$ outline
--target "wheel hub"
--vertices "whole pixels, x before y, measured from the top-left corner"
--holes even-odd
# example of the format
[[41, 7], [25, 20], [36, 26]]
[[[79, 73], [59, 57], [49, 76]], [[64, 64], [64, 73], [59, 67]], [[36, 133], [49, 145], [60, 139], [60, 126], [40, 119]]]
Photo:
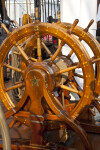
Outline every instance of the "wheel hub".
[[[56, 83], [60, 83], [59, 84], [65, 81], [66, 81], [66, 80], [68, 76], [68, 72], [63, 74], [63, 75], [56, 78], [55, 76], [55, 72], [59, 71], [60, 70], [64, 69], [68, 66], [64, 60], [60, 58], [59, 59], [57, 58], [52, 65], [47, 62], [33, 62], [27, 66], [23, 74], [23, 77], [26, 85], [26, 89], [27, 95], [29, 95], [31, 103], [30, 106], [30, 111], [37, 114], [41, 114], [41, 116], [44, 112], [41, 104], [41, 100], [43, 97], [44, 96], [43, 93], [44, 84], [45, 84], [49, 91], [52, 92], [55, 87]], [[37, 109], [38, 108], [40, 109]]]
[[44, 83], [45, 84], [47, 88], [48, 87], [51, 92], [54, 88], [55, 84], [54, 76], [54, 72], [53, 69], [49, 66], [48, 66], [46, 62], [42, 63], [36, 62], [37, 63], [32, 63], [28, 66], [23, 74], [23, 77], [25, 81], [26, 86], [26, 90], [27, 94], [30, 98], [30, 106], [29, 110], [34, 113], [39, 115], [43, 115], [44, 111], [41, 104], [41, 101], [44, 95], [43, 94]]

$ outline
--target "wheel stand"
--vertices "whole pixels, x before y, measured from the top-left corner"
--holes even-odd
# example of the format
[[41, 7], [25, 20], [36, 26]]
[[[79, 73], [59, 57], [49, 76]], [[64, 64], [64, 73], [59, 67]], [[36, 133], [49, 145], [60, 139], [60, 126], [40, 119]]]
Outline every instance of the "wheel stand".
[[[44, 145], [43, 137], [44, 129], [43, 120], [44, 122], [44, 117], [39, 115], [34, 115], [28, 112], [21, 111], [14, 116], [14, 121], [16, 117], [16, 120], [21, 122], [25, 124], [31, 129], [31, 132], [32, 134], [30, 142], [29, 140], [17, 140], [19, 141], [12, 140], [12, 150], [39, 150], [37, 149], [43, 150], [41, 149], [45, 150], [49, 150], [53, 148], [54, 147], [55, 147], [60, 150], [60, 149], [62, 150], [66, 149], [64, 147], [56, 146], [56, 143], [55, 145], [47, 146]], [[4, 149], [3, 148], [2, 144], [1, 144], [0, 145], [0, 150]], [[0, 142], [0, 143], [2, 143], [2, 141]], [[55, 119], [55, 116], [54, 117]]]
[[[15, 122], [18, 121], [23, 123], [27, 125], [31, 130], [32, 135], [30, 141], [28, 140], [21, 140], [17, 141], [13, 140], [12, 143], [12, 150], [37, 150], [39, 149], [50, 150], [55, 147], [55, 150], [69, 150], [69, 148], [64, 147], [55, 145], [51, 145], [51, 147], [49, 146], [45, 146], [45, 143], [43, 139], [43, 136], [45, 128], [49, 128], [43, 124], [44, 120], [46, 120], [52, 118], [52, 119], [60, 121], [59, 118], [58, 118], [54, 115], [48, 115], [45, 117], [38, 115], [34, 115], [28, 112], [20, 111], [16, 114], [15, 114], [14, 118]], [[81, 121], [80, 124], [84, 129], [86, 132], [95, 133], [100, 133], [100, 126], [95, 125], [94, 123], [86, 123], [86, 121]], [[86, 113], [90, 113], [89, 112], [88, 110], [85, 114], [85, 116], [91, 115]], [[3, 148], [1, 143], [0, 146], [0, 150], [4, 149]], [[62, 128], [66, 127], [65, 126], [65, 125], [61, 127]], [[70, 127], [67, 128], [70, 129]], [[16, 121], [15, 119], [16, 117]], [[87, 120], [89, 121], [91, 120]], [[91, 121], [92, 122], [92, 119]], [[56, 125], [55, 126], [56, 128]]]

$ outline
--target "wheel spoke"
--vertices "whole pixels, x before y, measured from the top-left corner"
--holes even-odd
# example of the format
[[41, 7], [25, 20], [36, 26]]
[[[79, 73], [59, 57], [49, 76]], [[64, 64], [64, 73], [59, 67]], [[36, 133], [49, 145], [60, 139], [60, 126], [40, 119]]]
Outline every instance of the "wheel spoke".
[[37, 59], [33, 58], [34, 57], [30, 57], [29, 56], [30, 60], [37, 62]]
[[77, 24], [78, 24], [79, 20], [77, 19], [75, 19], [71, 27], [67, 32], [67, 33], [72, 34], [73, 31]]
[[51, 58], [52, 61], [54, 61], [58, 55], [65, 43], [63, 42], [61, 42], [58, 48], [54, 54]]
[[73, 89], [77, 90], [77, 89], [73, 83], [74, 82], [68, 82], [71, 86]]
[[76, 103], [71, 103], [66, 105], [65, 104], [65, 108], [67, 111], [70, 110], [72, 111], [72, 108], [74, 108]]
[[42, 56], [41, 51], [41, 44], [39, 35], [38, 34], [37, 41], [37, 51], [38, 61], [41, 62], [42, 60], [41, 54]]
[[13, 51], [13, 54], [21, 56], [20, 55], [22, 54], [15, 51]]
[[17, 85], [21, 83], [23, 83], [23, 81], [19, 81], [14, 83], [16, 85]]
[[69, 67], [68, 68], [58, 71], [60, 72], [54, 73], [57, 75], [70, 71], [71, 71], [79, 67], [79, 64], [71, 67]]
[[95, 100], [100, 102], [100, 98], [96, 97], [94, 97], [94, 101]]
[[76, 89], [74, 89], [64, 85], [60, 85], [57, 87], [59, 87], [66, 90], [79, 94], [79, 91]]
[[11, 90], [22, 87], [22, 86], [26, 86], [25, 85], [24, 81], [23, 83], [18, 84], [11, 87], [9, 87], [4, 89], [7, 93], [10, 89]]
[[83, 94], [84, 93], [80, 90], [79, 92], [78, 89], [76, 88], [79, 88], [75, 86], [72, 82], [68, 82], [71, 86], [73, 89], [78, 91], [78, 96], [79, 94], [82, 98]]
[[93, 20], [94, 19], [90, 20], [89, 24], [87, 26], [84, 30], [86, 32], [86, 34], [93, 23], [95, 21]]
[[80, 78], [83, 78], [83, 75], [82, 75], [75, 73], [74, 72], [74, 76], [76, 76]]
[[18, 43], [15, 44], [15, 45], [18, 49], [22, 55], [25, 59], [26, 60], [27, 60], [28, 62], [29, 58], [22, 48], [20, 47]]
[[9, 31], [5, 25], [6, 24], [2, 23], [1, 26], [6, 32], [8, 37], [10, 34], [12, 33], [10, 32]]
[[16, 121], [17, 120], [12, 120], [10, 124], [9, 123], [9, 128], [12, 128]]
[[93, 59], [92, 62], [93, 63], [100, 61], [100, 58], [95, 58], [97, 59]]
[[52, 56], [52, 54], [48, 47], [47, 47], [43, 41], [41, 43], [45, 50], [48, 54], [51, 58]]
[[71, 57], [74, 52], [73, 51], [72, 49], [69, 54], [67, 55]]
[[16, 67], [14, 67], [8, 64], [4, 63], [3, 66], [9, 68], [18, 72], [22, 72], [22, 70]]

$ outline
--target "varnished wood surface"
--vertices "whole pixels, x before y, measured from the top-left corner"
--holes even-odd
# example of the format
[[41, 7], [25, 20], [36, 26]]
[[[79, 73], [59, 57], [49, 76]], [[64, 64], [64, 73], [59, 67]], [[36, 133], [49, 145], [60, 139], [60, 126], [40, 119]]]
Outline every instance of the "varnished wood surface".
[[[1, 56], [0, 63], [1, 66], [0, 71], [1, 78], [0, 83], [0, 95], [2, 100], [9, 111], [7, 113], [5, 117], [14, 116], [13, 121], [10, 125], [12, 126], [17, 121], [30, 127], [32, 135], [31, 140], [30, 139], [31, 144], [36, 144], [43, 145], [43, 138], [44, 126], [43, 121], [46, 119], [42, 116], [45, 112], [43, 108], [43, 104], [41, 105], [43, 95], [46, 101], [50, 108], [57, 117], [63, 122], [69, 125], [72, 129], [76, 131], [80, 137], [86, 150], [91, 150], [92, 148], [84, 130], [78, 123], [75, 119], [79, 116], [81, 112], [85, 107], [85, 106], [90, 105], [93, 99], [93, 92], [94, 88], [93, 87], [95, 80], [93, 68], [90, 57], [88, 55], [85, 49], [82, 45], [71, 33], [74, 32], [77, 21], [73, 23], [73, 24], [69, 30], [71, 34], [69, 34], [67, 29], [56, 24], [50, 24], [40, 23], [36, 22], [22, 27], [10, 34], [7, 29], [3, 26], [8, 34], [8, 38], [4, 42], [0, 48], [0, 52]], [[69, 54], [72, 55], [74, 52], [78, 58], [79, 62], [78, 61], [79, 66], [70, 68], [71, 70], [75, 69], [80, 66], [82, 68], [84, 81], [83, 92], [80, 92], [75, 84], [69, 82], [72, 88], [68, 87], [65, 85], [59, 85], [55, 78], [55, 75], [68, 71], [68, 69], [59, 71], [56, 68], [54, 62], [57, 58], [62, 48], [66, 42], [73, 51]], [[65, 110], [63, 106], [57, 98], [53, 93], [53, 89], [57, 87], [61, 87], [59, 88], [76, 93], [81, 97], [79, 103], [71, 108], [70, 113], [67, 109]], [[42, 61], [41, 48], [41, 42], [40, 38], [44, 35], [44, 31], [46, 35], [50, 34], [57, 37], [61, 42], [54, 54], [55, 55], [51, 55], [50, 51], [44, 46], [46, 50], [50, 55], [51, 61], [50, 63]], [[19, 72], [20, 71], [24, 80], [24, 83], [17, 83], [13, 86], [8, 88], [4, 88], [3, 79], [3, 75], [2, 71], [3, 65], [11, 69], [14, 69]], [[31, 60], [27, 53], [17, 42], [22, 38], [30, 36], [36, 34], [37, 52], [37, 61], [32, 63], [32, 57]], [[22, 63], [22, 70], [12, 67], [3, 63], [6, 56], [10, 49], [14, 45], [17, 47], [21, 54], [24, 60]], [[7, 92], [13, 89], [20, 87], [24, 85], [25, 87], [25, 91], [21, 100], [15, 105], [12, 100], [8, 97]], [[27, 111], [31, 112], [27, 119], [25, 111], [22, 119], [20, 114], [18, 117], [18, 112], [23, 108]], [[31, 98], [30, 99], [30, 105], [27, 105], [27, 97]], [[36, 114], [38, 120], [31, 116]], [[27, 149], [32, 149], [32, 147], [27, 147]], [[71, 73], [68, 77], [70, 80]], [[51, 68], [53, 63], [53, 69]], [[53, 119], [49, 116], [51, 120]], [[59, 66], [58, 69], [59, 70]]]

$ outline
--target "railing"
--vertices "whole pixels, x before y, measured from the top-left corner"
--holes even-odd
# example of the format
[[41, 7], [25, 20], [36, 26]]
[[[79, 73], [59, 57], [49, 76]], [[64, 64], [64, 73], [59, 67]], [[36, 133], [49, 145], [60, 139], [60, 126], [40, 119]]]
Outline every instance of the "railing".
[[[24, 14], [28, 13], [32, 18], [34, 22], [35, 16], [35, 0], [8, 0], [5, 2], [6, 10], [7, 8], [7, 13], [9, 17], [11, 20], [15, 20], [19, 23], [20, 20], [20, 23], [23, 15]], [[50, 16], [52, 16], [52, 18], [57, 19], [57, 11], [60, 10], [60, 0], [40, 0], [39, 3], [39, 20], [42, 22], [48, 22], [49, 15]], [[21, 23], [20, 24], [21, 26]]]

